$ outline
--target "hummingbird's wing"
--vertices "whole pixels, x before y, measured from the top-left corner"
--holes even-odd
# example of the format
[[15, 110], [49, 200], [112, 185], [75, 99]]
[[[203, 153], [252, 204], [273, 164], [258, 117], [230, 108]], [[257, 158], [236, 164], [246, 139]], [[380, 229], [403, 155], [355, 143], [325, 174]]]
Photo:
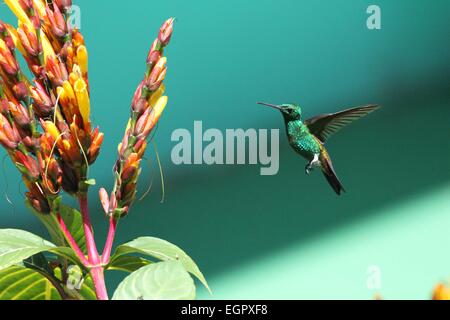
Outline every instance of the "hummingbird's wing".
[[358, 107], [331, 114], [327, 114], [318, 116], [306, 121], [305, 123], [309, 129], [311, 133], [321, 140], [324, 143], [333, 135], [347, 125], [363, 117], [380, 108], [380, 105], [370, 105], [366, 106]]

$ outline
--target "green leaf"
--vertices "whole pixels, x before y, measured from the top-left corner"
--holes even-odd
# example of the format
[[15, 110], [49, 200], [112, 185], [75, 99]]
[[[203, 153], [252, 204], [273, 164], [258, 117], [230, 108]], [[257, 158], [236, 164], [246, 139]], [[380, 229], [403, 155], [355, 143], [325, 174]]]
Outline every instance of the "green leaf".
[[34, 269], [37, 271], [51, 275], [53, 274], [53, 272], [49, 266], [49, 263], [47, 259], [43, 253], [39, 253], [23, 261], [23, 266], [27, 267], [28, 268]]
[[78, 293], [84, 301], [85, 300], [97, 300], [97, 298], [94, 285], [92, 280], [90, 276], [87, 276], [84, 281], [81, 288], [78, 292]]
[[71, 262], [77, 265], [82, 265], [82, 264], [75, 252], [70, 248], [68, 247], [56, 247], [47, 251], [56, 255], [67, 259]]
[[127, 272], [133, 272], [139, 269], [152, 263], [151, 261], [144, 259], [140, 257], [128, 256], [121, 256], [116, 259], [108, 266], [108, 270], [122, 271]]
[[118, 247], [116, 252], [111, 260], [111, 265], [120, 257], [125, 255], [138, 253], [150, 256], [163, 261], [180, 261], [186, 270], [198, 278], [205, 287], [206, 287], [210, 293], [211, 291], [204, 276], [195, 263], [183, 250], [173, 244], [161, 239], [150, 237], [142, 237], [122, 245]]
[[28, 202], [28, 199], [26, 202], [27, 206], [34, 215], [36, 217], [37, 217], [46, 228], [50, 236], [52, 241], [56, 244], [60, 246], [65, 246], [66, 242], [63, 235], [60, 231], [59, 226], [56, 219], [53, 214], [44, 215], [35, 211]]
[[84, 276], [83, 271], [80, 267], [76, 266], [71, 266], [67, 269], [68, 277], [65, 287], [68, 293], [73, 297], [79, 300], [97, 300], [97, 299], [93, 282], [89, 275]]
[[51, 250], [55, 248], [53, 244], [35, 235], [25, 231], [9, 229], [0, 230], [0, 269], [6, 268], [21, 262], [36, 254]]
[[7, 268], [0, 271], [0, 300], [60, 300], [62, 299], [58, 291], [49, 280], [38, 272], [34, 270], [19, 266], [13, 266], [8, 268]]
[[95, 186], [96, 184], [96, 180], [94, 179], [88, 179], [90, 180], [86, 180], [84, 183], [89, 186]]
[[[70, 299], [77, 300], [97, 300], [95, 289], [93, 282], [90, 275], [83, 274], [83, 270], [77, 266], [69, 266], [75, 268], [71, 269], [68, 269], [68, 279], [66, 279], [66, 284], [62, 283], [66, 292]], [[61, 281], [62, 277], [62, 272], [60, 268], [54, 269], [55, 277]], [[79, 286], [81, 282], [81, 287]]]
[[50, 252], [65, 257], [73, 262], [78, 264], [79, 262], [75, 254], [72, 249], [57, 247], [53, 244], [36, 235], [22, 230], [8, 229], [0, 230], [0, 270], [17, 264], [33, 256], [43, 252]]
[[74, 239], [82, 251], [86, 254], [86, 242], [81, 213], [77, 210], [67, 206], [61, 204], [60, 209], [60, 213], [67, 227], [71, 233]]
[[196, 291], [195, 285], [193, 280], [180, 262], [174, 261], [167, 261], [149, 265], [140, 269], [129, 276], [120, 284], [113, 296], [113, 300], [191, 300], [195, 299]]
[[[83, 226], [81, 213], [77, 210], [72, 208], [65, 205], [59, 205], [59, 213], [63, 219], [68, 229], [74, 238], [76, 242], [83, 252], [86, 253], [86, 245]], [[68, 247], [64, 236], [61, 232], [58, 222], [54, 214], [44, 215], [35, 211], [31, 205], [27, 201], [26, 203], [29, 208], [33, 213], [44, 225], [47, 229], [53, 242], [59, 246], [64, 246]]]

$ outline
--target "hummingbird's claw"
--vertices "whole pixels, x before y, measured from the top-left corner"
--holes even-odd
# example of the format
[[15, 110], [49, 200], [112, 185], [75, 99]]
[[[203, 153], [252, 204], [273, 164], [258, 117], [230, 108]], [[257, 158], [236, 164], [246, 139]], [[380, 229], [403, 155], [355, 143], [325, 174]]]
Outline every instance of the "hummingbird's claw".
[[312, 167], [309, 165], [307, 165], [305, 169], [306, 174], [309, 175], [311, 174]]

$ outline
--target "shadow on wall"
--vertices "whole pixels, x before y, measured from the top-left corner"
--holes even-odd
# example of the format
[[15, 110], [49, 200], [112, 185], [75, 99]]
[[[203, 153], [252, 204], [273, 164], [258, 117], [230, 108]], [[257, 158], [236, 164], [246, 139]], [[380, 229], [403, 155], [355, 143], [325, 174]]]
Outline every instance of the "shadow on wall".
[[[180, 176], [167, 182], [167, 201], [162, 205], [157, 204], [157, 194], [135, 206], [132, 216], [121, 224], [120, 240], [125, 241], [144, 234], [158, 236], [180, 245], [197, 261], [206, 275], [210, 277], [273, 251], [279, 250], [291, 243], [302, 243], [313, 237], [356, 219], [365, 218], [373, 209], [405, 200], [450, 181], [450, 171], [443, 170], [450, 161], [450, 150], [448, 137], [450, 113], [447, 89], [450, 84], [448, 76], [434, 77], [433, 86], [422, 88], [411, 88], [400, 83], [387, 83], [385, 88], [395, 88], [394, 92], [386, 92], [384, 96], [393, 96], [381, 102], [385, 108], [343, 130], [329, 141], [328, 148], [334, 160], [336, 169], [348, 191], [341, 198], [337, 197], [319, 172], [307, 178], [304, 173], [305, 162], [288, 147], [284, 136], [281, 144], [280, 173], [273, 177], [261, 177], [257, 167], [233, 167], [220, 172], [214, 168], [207, 168], [193, 175]], [[268, 127], [282, 124], [282, 119], [277, 117]]]

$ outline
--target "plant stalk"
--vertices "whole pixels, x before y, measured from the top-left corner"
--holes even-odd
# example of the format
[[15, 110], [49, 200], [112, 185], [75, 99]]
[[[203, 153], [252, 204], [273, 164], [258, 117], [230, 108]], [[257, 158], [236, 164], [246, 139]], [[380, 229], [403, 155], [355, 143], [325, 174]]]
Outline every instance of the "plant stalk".
[[118, 221], [118, 220], [113, 217], [110, 219], [110, 223], [108, 235], [105, 246], [102, 256], [102, 263], [106, 265], [110, 262], [110, 259], [113, 245], [115, 237]]
[[105, 283], [104, 273], [104, 269], [103, 266], [98, 266], [91, 269], [90, 272], [94, 285], [98, 301], [99, 300], [109, 300], [107, 291]]
[[87, 194], [83, 194], [79, 196], [80, 209], [82, 216], [84, 230], [85, 234], [87, 251], [88, 251], [88, 259], [90, 263], [93, 267], [89, 270], [93, 281], [98, 301], [99, 300], [109, 300], [105, 282], [104, 273], [104, 267], [101, 263], [101, 259], [98, 252], [96, 245], [89, 213], [88, 201]]
[[89, 267], [90, 263], [86, 258], [83, 252], [80, 248], [70, 232], [67, 227], [61, 215], [57, 213], [57, 220], [61, 230], [70, 246], [74, 251], [78, 257], [85, 267]]
[[80, 209], [82, 215], [83, 225], [84, 230], [86, 239], [86, 245], [88, 254], [89, 262], [93, 265], [100, 265], [100, 259], [96, 245], [89, 213], [88, 202], [87, 195], [82, 195], [79, 197]]

